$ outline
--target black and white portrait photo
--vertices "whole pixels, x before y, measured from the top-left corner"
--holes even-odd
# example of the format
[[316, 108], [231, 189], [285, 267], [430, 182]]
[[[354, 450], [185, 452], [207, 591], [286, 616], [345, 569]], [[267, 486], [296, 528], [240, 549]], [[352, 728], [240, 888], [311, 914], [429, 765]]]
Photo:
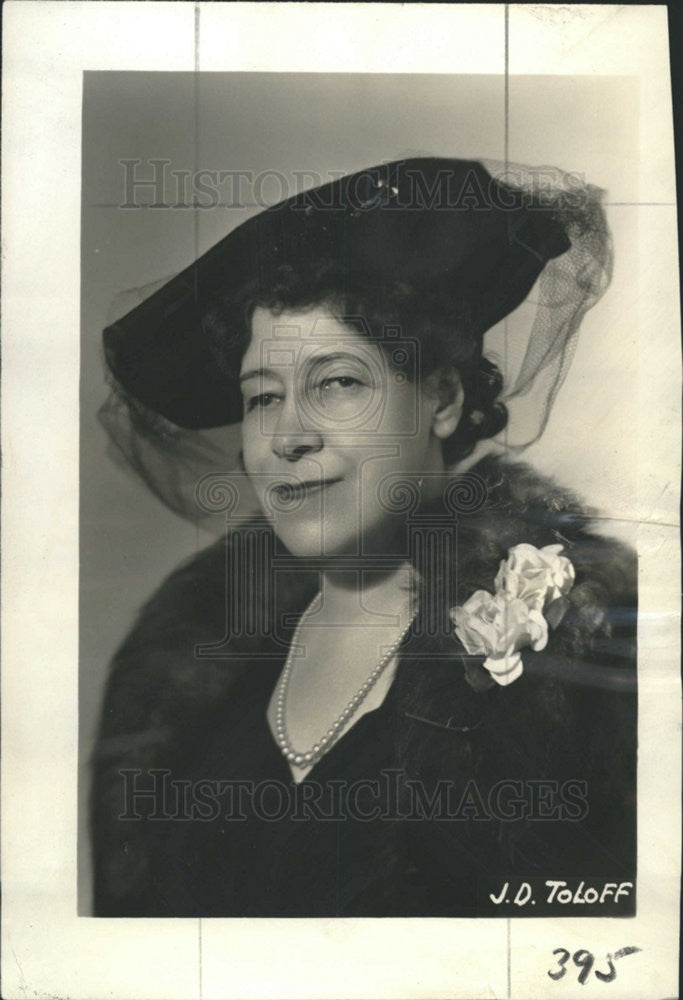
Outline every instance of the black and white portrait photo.
[[[546, 996], [554, 989], [618, 980], [619, 997], [656, 996], [670, 972], [650, 980], [656, 911], [667, 915], [664, 969], [672, 968], [673, 900], [658, 861], [676, 855], [676, 639], [678, 372], [675, 211], [670, 111], [646, 123], [643, 75], [666, 42], [666, 21], [631, 8], [617, 24], [595, 9], [584, 18], [496, 5], [436, 10], [438, 5], [139, 4], [120, 5], [121, 15], [169, 25], [168, 60], [91, 63], [80, 72], [76, 271], [81, 319], [72, 337], [74, 494], [73, 614], [63, 616], [77, 693], [68, 799], [70, 916], [96, 942], [170, 956], [156, 987], [147, 974], [93, 972], [89, 995], [154, 996]], [[597, 71], [594, 58], [612, 35], [632, 41], [637, 28], [650, 38], [648, 59], [628, 73], [616, 55]], [[407, 49], [383, 62], [360, 39], [379, 24]], [[438, 35], [462, 40], [458, 23], [473, 44], [449, 65]], [[284, 956], [313, 952], [311, 967], [283, 973]], [[84, 4], [103, 32], [110, 5]], [[544, 37], [555, 45], [555, 69], [542, 57]], [[191, 48], [173, 45], [191, 27]], [[680, 859], [665, 863], [675, 885]], [[44, 586], [60, 591], [44, 563]]]
[[[568, 376], [584, 316], [609, 291], [614, 249], [600, 190], [575, 173], [443, 155], [443, 148], [396, 159], [395, 137], [375, 143], [360, 171], [330, 157], [330, 169], [269, 206], [258, 195], [290, 184], [291, 169], [277, 169], [278, 147], [265, 130], [261, 143], [272, 169], [248, 170], [242, 138], [261, 108], [289, 126], [284, 108], [314, 107], [318, 122], [337, 120], [339, 107], [352, 107], [348, 130], [369, 133], [386, 108], [413, 102], [407, 119], [419, 130], [419, 102], [434, 94], [444, 103], [450, 81], [296, 76], [123, 79], [86, 76], [86, 124], [109, 132], [122, 107], [156, 116], [165, 94], [197, 101], [199, 122], [225, 138], [224, 171], [185, 171], [139, 147], [138, 156], [110, 159], [110, 144], [85, 139], [96, 183], [115, 162], [122, 192], [121, 225], [145, 226], [149, 215], [183, 226], [202, 210], [244, 220], [174, 277], [105, 327], [103, 348], [111, 391], [99, 415], [115, 450], [159, 500], [196, 525], [216, 511], [226, 528], [173, 571], [147, 601], [115, 656], [108, 676], [92, 771], [91, 812], [95, 914], [102, 916], [472, 916], [510, 912], [510, 901], [490, 902], [507, 882], [564, 878], [568, 888], [593, 879], [594, 915], [636, 905], [636, 564], [632, 549], [593, 525], [587, 503], [525, 460], [505, 394], [537, 397], [529, 441], [552, 430], [552, 407]], [[305, 167], [305, 154], [287, 126], [283, 146]], [[486, 351], [486, 334], [501, 323], [503, 351]], [[533, 294], [525, 325], [505, 322]], [[511, 356], [522, 359], [515, 383], [500, 370]], [[192, 203], [175, 201], [181, 179]], [[111, 543], [98, 526], [95, 550]]]

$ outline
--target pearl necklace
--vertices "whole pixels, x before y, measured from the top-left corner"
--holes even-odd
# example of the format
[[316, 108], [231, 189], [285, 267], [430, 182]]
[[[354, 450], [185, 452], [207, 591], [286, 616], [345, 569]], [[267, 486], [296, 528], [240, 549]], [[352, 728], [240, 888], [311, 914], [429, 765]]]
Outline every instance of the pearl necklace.
[[340, 735], [346, 723], [356, 712], [384, 670], [391, 661], [413, 623], [415, 612], [411, 616], [410, 620], [398, 637], [381, 658], [372, 672], [327, 731], [308, 752], [299, 752], [294, 749], [289, 739], [285, 722], [285, 703], [294, 660], [293, 651], [297, 643], [302, 625], [315, 606], [321, 602], [322, 594], [319, 592], [303, 614], [296, 628], [279, 683], [276, 704], [276, 739], [281, 750], [286, 759], [297, 767], [307, 767], [315, 763], [325, 754]]

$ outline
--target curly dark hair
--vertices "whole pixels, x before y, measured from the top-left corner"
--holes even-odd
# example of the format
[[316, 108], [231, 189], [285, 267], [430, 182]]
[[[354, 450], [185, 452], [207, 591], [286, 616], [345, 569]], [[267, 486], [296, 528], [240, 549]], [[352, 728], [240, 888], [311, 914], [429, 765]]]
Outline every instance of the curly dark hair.
[[[240, 359], [248, 345], [252, 318], [256, 308], [263, 307], [277, 315], [287, 311], [312, 309], [317, 306], [324, 306], [355, 330], [361, 329], [382, 348], [395, 347], [397, 341], [385, 339], [387, 329], [417, 340], [420, 346], [417, 375], [421, 381], [437, 375], [437, 389], [446, 391], [455, 372], [461, 382], [464, 394], [463, 411], [456, 431], [443, 445], [444, 462], [451, 465], [470, 454], [479, 440], [494, 436], [505, 428], [508, 417], [506, 407], [498, 398], [503, 388], [502, 374], [494, 363], [482, 355], [481, 337], [471, 333], [472, 324], [467, 302], [456, 303], [403, 282], [378, 282], [370, 275], [352, 271], [346, 262], [321, 261], [315, 270], [300, 271], [289, 265], [259, 276], [242, 289], [238, 296], [231, 295], [212, 303], [203, 320], [204, 331], [208, 333], [217, 362], [224, 369], [237, 341], [241, 349]], [[229, 370], [231, 378], [238, 373]], [[358, 317], [364, 320], [359, 328]]]

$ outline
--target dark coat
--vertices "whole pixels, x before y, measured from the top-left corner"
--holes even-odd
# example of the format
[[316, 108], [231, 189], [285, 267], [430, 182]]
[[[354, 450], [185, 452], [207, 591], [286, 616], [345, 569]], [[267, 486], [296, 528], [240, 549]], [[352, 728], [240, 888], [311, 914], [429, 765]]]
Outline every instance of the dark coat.
[[[450, 582], [458, 604], [480, 588], [492, 592], [494, 577], [509, 548], [524, 541], [538, 546], [562, 542], [577, 575], [565, 616], [542, 652], [524, 651], [524, 675], [508, 687], [493, 686], [479, 659], [467, 658], [451, 630], [442, 635], [414, 634], [403, 644], [395, 677], [394, 765], [408, 781], [419, 781], [429, 796], [445, 778], [470, 799], [469, 821], [456, 823], [436, 817], [415, 825], [387, 823], [378, 834], [371, 877], [356, 890], [344, 915], [475, 915], [477, 880], [541, 874], [633, 878], [635, 867], [636, 682], [635, 677], [635, 555], [623, 545], [590, 533], [588, 516], [573, 496], [520, 465], [506, 465], [489, 457], [474, 468], [489, 486], [485, 507], [458, 520], [458, 572]], [[200, 852], [191, 823], [171, 829], [153, 821], [121, 821], [121, 769], [165, 768], [192, 776], [211, 728], [220, 725], [222, 708], [258, 671], [260, 662], [283, 663], [286, 649], [257, 629], [242, 628], [240, 638], [226, 635], [226, 560], [239, 545], [247, 560], [257, 557], [244, 538], [273, 540], [266, 528], [246, 526], [197, 555], [174, 572], [147, 604], [112, 664], [94, 762], [91, 806], [97, 915], [221, 915], [202, 903], [202, 889], [187, 884], [191, 856]], [[583, 782], [587, 808], [551, 819], [538, 800], [525, 815], [514, 814], [513, 796], [521, 789], [528, 802], [543, 782]], [[299, 616], [318, 588], [315, 573], [290, 573], [264, 617]], [[502, 779], [511, 782], [496, 801], [509, 818], [478, 816]], [[196, 657], [196, 647], [221, 642], [220, 655]], [[303, 901], [297, 915], [316, 915]]]

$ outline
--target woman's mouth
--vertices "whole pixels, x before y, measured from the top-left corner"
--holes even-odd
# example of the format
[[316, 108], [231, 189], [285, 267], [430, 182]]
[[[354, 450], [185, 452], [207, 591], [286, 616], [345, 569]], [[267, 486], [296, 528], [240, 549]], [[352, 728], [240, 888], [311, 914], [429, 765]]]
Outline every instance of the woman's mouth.
[[273, 490], [280, 500], [293, 502], [309, 498], [325, 491], [335, 484], [341, 481], [341, 477], [335, 478], [297, 482], [291, 481], [275, 484]]

